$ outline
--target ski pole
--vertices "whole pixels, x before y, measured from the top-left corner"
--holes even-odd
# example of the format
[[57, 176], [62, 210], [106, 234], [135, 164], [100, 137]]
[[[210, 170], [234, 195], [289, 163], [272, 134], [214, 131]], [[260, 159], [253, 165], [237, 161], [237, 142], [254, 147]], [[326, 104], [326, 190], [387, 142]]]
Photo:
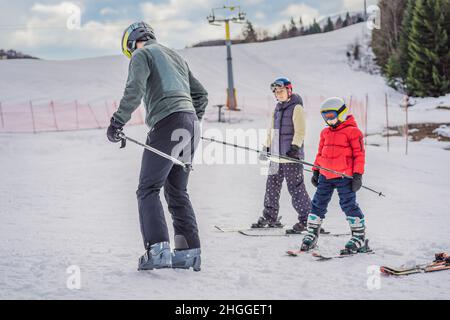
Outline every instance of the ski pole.
[[[265, 155], [268, 157], [274, 157], [285, 160], [305, 165], [325, 171], [341, 176], [346, 178], [353, 179], [353, 177], [349, 175], [330, 169], [319, 166], [299, 159], [297, 159], [282, 155], [275, 155], [268, 152], [262, 151], [255, 149], [250, 148], [246, 146], [241, 146], [236, 144], [228, 143], [224, 141], [220, 141], [212, 138], [200, 137], [204, 140], [221, 144], [228, 146], [231, 146], [236, 148], [254, 152]], [[381, 192], [376, 191], [370, 188], [363, 185], [362, 188], [377, 194], [381, 197], [385, 197], [385, 195]], [[311, 172], [313, 171], [307, 170]]]
[[147, 150], [152, 152], [162, 157], [171, 161], [176, 165], [182, 166], [185, 172], [193, 171], [192, 165], [187, 163], [185, 163], [176, 158], [173, 157], [165, 153], [146, 144], [142, 143], [127, 136], [122, 132], [121, 132], [117, 135], [122, 139], [122, 143], [121, 148], [123, 148], [126, 146], [126, 142], [127, 140], [140, 146]]

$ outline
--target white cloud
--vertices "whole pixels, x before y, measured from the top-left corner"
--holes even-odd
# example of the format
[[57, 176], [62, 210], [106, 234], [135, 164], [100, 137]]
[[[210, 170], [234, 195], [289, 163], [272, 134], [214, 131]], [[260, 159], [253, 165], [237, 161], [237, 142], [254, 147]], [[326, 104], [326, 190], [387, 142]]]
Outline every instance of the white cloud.
[[[363, 11], [364, 9], [364, 1], [362, 0], [343, 0], [343, 9], [346, 11]], [[367, 0], [367, 6], [377, 4], [377, 0]]]
[[250, 6], [260, 4], [264, 2], [264, 0], [243, 0], [241, 1], [244, 6], [246, 5]]
[[210, 9], [210, 4], [208, 0], [170, 0], [164, 3], [156, 4], [149, 2], [142, 3], [140, 6], [143, 13], [145, 17], [150, 21], [157, 21], [169, 19], [179, 18], [186, 17], [189, 13], [198, 11], [202, 9]]
[[57, 48], [67, 47], [110, 50], [112, 48], [118, 48], [123, 30], [130, 22], [128, 21], [116, 21], [113, 23], [102, 23], [93, 21], [89, 21], [81, 25], [79, 29], [73, 30], [69, 30], [67, 26], [75, 5], [69, 2], [62, 2], [55, 5], [50, 5], [36, 4], [31, 7], [31, 16], [27, 19], [26, 28], [15, 31], [10, 38], [10, 47], [33, 48], [45, 47], [46, 46]]
[[320, 15], [318, 10], [307, 5], [303, 4], [290, 4], [286, 9], [281, 12], [281, 15], [288, 17], [294, 17], [295, 20], [301, 16], [305, 25], [312, 23], [314, 19], [317, 19]]
[[115, 15], [119, 14], [119, 10], [109, 7], [105, 7], [100, 10], [100, 15], [104, 16]]
[[[168, 2], [157, 4], [147, 2], [140, 5], [144, 16], [144, 19], [154, 27], [157, 39], [162, 43], [169, 46], [180, 48], [180, 45], [191, 45], [202, 40], [219, 39], [224, 38], [224, 27], [216, 27], [208, 24], [206, 18], [214, 4], [207, 0], [192, 0], [188, 1], [182, 0], [169, 0]], [[238, 35], [242, 29], [238, 26], [233, 25], [231, 29], [233, 37]], [[199, 12], [205, 12], [205, 16], [201, 18], [189, 18]]]
[[254, 14], [254, 15], [256, 19], [261, 20], [265, 19], [266, 18], [266, 14], [263, 12], [259, 11]]

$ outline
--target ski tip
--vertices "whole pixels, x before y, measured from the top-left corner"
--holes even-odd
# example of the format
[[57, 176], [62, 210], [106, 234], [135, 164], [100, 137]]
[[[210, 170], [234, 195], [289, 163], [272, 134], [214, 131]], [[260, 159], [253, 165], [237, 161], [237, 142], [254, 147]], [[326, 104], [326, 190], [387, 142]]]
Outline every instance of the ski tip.
[[286, 254], [289, 256], [296, 257], [297, 255], [298, 257], [299, 251], [289, 250], [285, 252], [287, 253]]

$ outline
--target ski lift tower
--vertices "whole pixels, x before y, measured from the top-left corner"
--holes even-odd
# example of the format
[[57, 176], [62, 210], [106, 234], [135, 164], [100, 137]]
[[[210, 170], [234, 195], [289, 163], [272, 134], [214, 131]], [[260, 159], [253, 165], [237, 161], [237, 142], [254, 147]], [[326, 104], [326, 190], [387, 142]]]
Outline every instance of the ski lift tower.
[[[239, 110], [237, 105], [236, 90], [234, 86], [234, 82], [232, 62], [231, 46], [232, 44], [230, 33], [230, 22], [239, 23], [244, 23], [246, 16], [246, 14], [242, 11], [240, 6], [222, 6], [224, 7], [216, 8], [212, 9], [211, 15], [207, 17], [208, 21], [211, 25], [220, 26], [223, 22], [225, 25], [226, 36], [227, 58], [228, 84], [227, 93], [227, 102], [226, 104], [228, 109], [233, 111], [237, 111]], [[216, 17], [216, 11], [226, 11], [230, 13], [230, 16]]]

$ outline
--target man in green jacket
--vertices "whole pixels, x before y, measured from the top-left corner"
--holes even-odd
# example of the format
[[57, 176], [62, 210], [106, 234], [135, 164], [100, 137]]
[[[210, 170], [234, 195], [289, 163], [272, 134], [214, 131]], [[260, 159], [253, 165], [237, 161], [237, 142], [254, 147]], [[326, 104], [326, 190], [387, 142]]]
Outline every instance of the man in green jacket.
[[[146, 113], [146, 123], [150, 129], [147, 139], [147, 144], [186, 163], [191, 163], [200, 137], [200, 122], [208, 103], [207, 92], [198, 80], [194, 77], [185, 61], [179, 54], [157, 42], [152, 28], [144, 22], [136, 22], [126, 29], [122, 39], [122, 51], [130, 60], [128, 78], [124, 94], [118, 109], [114, 114], [107, 132], [108, 139], [112, 142], [121, 142], [120, 134], [133, 113], [139, 106], [143, 98]], [[139, 260], [138, 270], [148, 270], [166, 268], [178, 268], [200, 270], [200, 243], [195, 215], [187, 191], [189, 172], [185, 172], [182, 167], [174, 165], [171, 161], [145, 149], [143, 156], [137, 195], [141, 230], [146, 252]], [[170, 250], [168, 231], [159, 194], [162, 187], [172, 218], [175, 232], [174, 251]]]

